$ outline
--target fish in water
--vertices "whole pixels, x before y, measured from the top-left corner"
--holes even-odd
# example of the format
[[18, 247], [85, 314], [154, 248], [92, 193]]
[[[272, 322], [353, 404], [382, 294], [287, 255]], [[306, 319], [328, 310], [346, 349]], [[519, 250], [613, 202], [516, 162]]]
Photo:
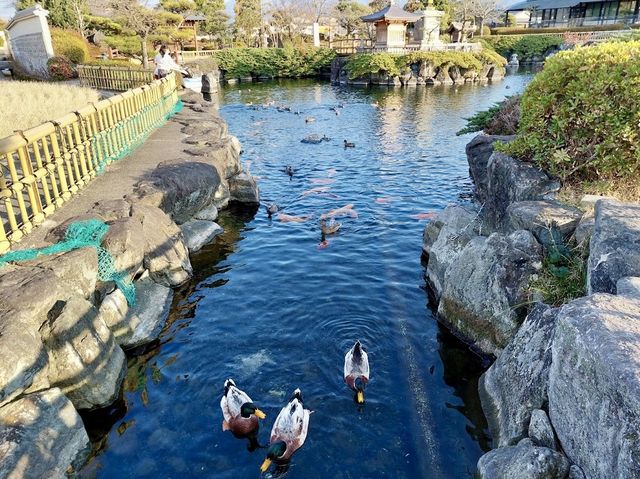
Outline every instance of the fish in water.
[[334, 218], [331, 218], [328, 222], [324, 218], [320, 220], [320, 225], [323, 236], [326, 235], [330, 235], [336, 233], [340, 229], [341, 225], [340, 223], [336, 222]]
[[353, 209], [354, 204], [348, 204], [344, 206], [330, 211], [321, 215], [320, 218], [321, 219], [336, 217], [341, 216], [349, 216], [353, 218], [357, 218], [358, 214], [356, 210]]
[[285, 464], [289, 462], [292, 456], [304, 443], [307, 436], [310, 416], [312, 411], [304, 408], [302, 395], [300, 389], [296, 389], [287, 405], [283, 407], [276, 419], [271, 431], [270, 444], [267, 452], [267, 456], [260, 468], [262, 473], [266, 472], [269, 468], [272, 462], [279, 464]]
[[410, 217], [414, 219], [421, 220], [434, 219], [437, 215], [437, 213], [431, 212], [424, 212], [426, 213], [421, 213], [410, 215]]
[[355, 401], [359, 404], [364, 404], [364, 390], [369, 380], [370, 374], [370, 369], [368, 357], [366, 352], [358, 340], [353, 347], [346, 353], [344, 363], [344, 379], [349, 388], [355, 392]]
[[271, 218], [273, 214], [274, 214], [279, 211], [279, 207], [274, 203], [270, 203], [266, 208], [268, 218]]
[[330, 177], [334, 176], [337, 172], [337, 170], [333, 168], [329, 169], [328, 168], [327, 173], [326, 171], [328, 177]]
[[349, 142], [345, 139], [343, 142], [344, 144], [344, 148], [355, 148], [355, 143]]
[[318, 184], [330, 184], [335, 182], [335, 180], [334, 179], [326, 178], [314, 178], [310, 180], [311, 183]]
[[330, 186], [321, 186], [313, 188], [312, 188], [303, 192], [300, 196], [307, 196], [313, 194], [325, 193], [326, 192], [330, 190]]
[[379, 204], [387, 204], [393, 202], [397, 200], [397, 198], [393, 197], [380, 197], [376, 199], [375, 202]]
[[296, 216], [288, 215], [283, 213], [279, 213], [277, 219], [282, 222], [291, 222], [300, 223], [308, 221], [311, 218], [307, 216]]

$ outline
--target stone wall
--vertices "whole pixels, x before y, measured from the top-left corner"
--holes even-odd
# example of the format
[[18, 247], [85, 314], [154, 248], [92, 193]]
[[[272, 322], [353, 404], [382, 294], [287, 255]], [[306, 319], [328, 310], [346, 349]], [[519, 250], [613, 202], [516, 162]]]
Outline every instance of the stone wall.
[[6, 28], [9, 36], [9, 44], [13, 60], [26, 73], [35, 77], [48, 78], [47, 62], [54, 54], [47, 18], [48, 12], [37, 4], [32, 7], [21, 11], [16, 14]]
[[[496, 448], [479, 459], [477, 475], [481, 478], [576, 479], [640, 479], [640, 423], [638, 419], [640, 384], [640, 205], [620, 203], [609, 198], [584, 197], [579, 208], [561, 203], [555, 196], [560, 185], [541, 170], [492, 150], [495, 141], [510, 141], [508, 137], [477, 136], [466, 146], [470, 172], [476, 186], [476, 202], [449, 207], [424, 229], [423, 250], [428, 259], [426, 275], [442, 321], [466, 338], [480, 352], [498, 358], [480, 379], [479, 392]], [[589, 294], [555, 309], [545, 304], [527, 287], [541, 268], [542, 253], [558, 238], [549, 234], [552, 228], [563, 237], [589, 246], [585, 290]]]
[[126, 352], [157, 339], [169, 313], [174, 289], [190, 279], [192, 271], [189, 255], [214, 239], [223, 229], [215, 223], [218, 210], [233, 201], [256, 205], [259, 197], [255, 180], [242, 171], [239, 159], [240, 145], [235, 137], [228, 135], [226, 124], [199, 94], [190, 93], [181, 97], [187, 106], [171, 120], [183, 124], [183, 131], [188, 134], [183, 144], [184, 156], [163, 162], [122, 199], [97, 203], [83, 215], [72, 218], [50, 231], [46, 239], [52, 243], [61, 240], [70, 222], [96, 217], [110, 225], [101, 245], [113, 256], [116, 268], [135, 282], [137, 302], [131, 306], [114, 284], [98, 281], [98, 258], [95, 248], [85, 248], [4, 267], [0, 273], [0, 477], [65, 477], [68, 468], [82, 464], [89, 450], [89, 441], [77, 410], [89, 410], [109, 405], [118, 396], [126, 370]]

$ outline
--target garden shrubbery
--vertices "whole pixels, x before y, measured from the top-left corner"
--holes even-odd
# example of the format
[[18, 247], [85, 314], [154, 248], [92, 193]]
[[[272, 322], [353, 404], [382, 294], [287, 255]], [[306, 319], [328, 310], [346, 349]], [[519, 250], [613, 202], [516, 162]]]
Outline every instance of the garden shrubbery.
[[559, 48], [563, 43], [563, 39], [555, 35], [511, 35], [509, 36], [499, 36], [483, 37], [480, 41], [486, 48], [495, 50], [499, 54], [506, 58], [510, 57], [514, 52], [518, 55], [520, 59], [527, 59], [542, 56], [551, 49]]
[[515, 27], [499, 27], [491, 29], [492, 34], [497, 35], [520, 35], [550, 33], [580, 32], [583, 31], [610, 31], [621, 30], [625, 28], [625, 24], [617, 23], [619, 24], [597, 25], [578, 27], [559, 27], [539, 28], [531, 29], [533, 28]]
[[480, 71], [484, 65], [491, 65], [502, 66], [506, 65], [506, 60], [495, 52], [489, 49], [485, 49], [475, 52], [436, 51], [432, 52], [417, 52], [404, 55], [394, 55], [386, 53], [356, 54], [350, 57], [346, 66], [351, 80], [371, 74], [377, 74], [383, 72], [391, 76], [395, 76], [406, 70], [409, 66], [423, 61], [432, 64], [436, 69], [445, 66], [452, 67], [456, 66], [462, 69]]
[[[141, 38], [136, 35], [106, 35], [104, 42], [111, 48], [117, 49], [120, 53], [131, 56], [137, 55], [138, 56], [142, 55], [142, 51]], [[149, 52], [153, 51], [152, 46], [150, 46]]]
[[56, 81], [62, 81], [72, 79], [77, 77], [77, 72], [72, 63], [66, 56], [54, 56], [47, 61], [48, 70], [51, 78]]
[[255, 77], [302, 77], [316, 75], [323, 68], [328, 66], [336, 55], [333, 50], [322, 48], [302, 48], [286, 47], [265, 49], [257, 48], [232, 48], [220, 50], [215, 53], [215, 58], [219, 67], [228, 78]]
[[609, 43], [562, 52], [548, 59], [543, 70], [537, 74], [522, 96], [520, 121], [517, 139], [498, 148], [515, 157], [530, 161], [566, 182], [577, 183], [585, 181], [636, 179], [640, 168], [640, 41]]
[[496, 103], [487, 110], [479, 111], [470, 118], [466, 118], [467, 122], [466, 127], [457, 132], [456, 135], [461, 135], [481, 131], [490, 135], [516, 135], [520, 117], [520, 95], [515, 96], [508, 97], [504, 100]]
[[52, 42], [55, 55], [65, 57], [73, 64], [80, 64], [85, 62], [90, 58], [88, 42], [78, 33], [74, 31], [56, 28], [51, 28], [51, 34]]

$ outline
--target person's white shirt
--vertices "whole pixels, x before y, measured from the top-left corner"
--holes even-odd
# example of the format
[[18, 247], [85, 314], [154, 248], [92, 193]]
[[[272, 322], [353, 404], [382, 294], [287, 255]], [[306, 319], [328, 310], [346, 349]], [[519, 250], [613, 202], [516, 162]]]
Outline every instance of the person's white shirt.
[[155, 76], [156, 74], [157, 76], [160, 68], [160, 64], [162, 63], [163, 57], [159, 50], [154, 59], [155, 68], [154, 71]]

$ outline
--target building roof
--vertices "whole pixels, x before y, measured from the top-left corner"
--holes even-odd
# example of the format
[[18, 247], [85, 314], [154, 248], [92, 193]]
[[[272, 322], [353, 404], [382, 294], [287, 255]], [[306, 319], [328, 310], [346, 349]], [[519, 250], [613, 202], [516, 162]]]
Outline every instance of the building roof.
[[526, 10], [534, 8], [540, 10], [548, 9], [565, 8], [576, 6], [582, 3], [593, 3], [603, 1], [601, 0], [523, 0], [505, 8], [506, 11]]
[[400, 20], [408, 22], [414, 22], [421, 18], [421, 15], [415, 14], [404, 10], [393, 3], [385, 8], [377, 12], [365, 16], [359, 17], [365, 22], [375, 22], [381, 20]]

